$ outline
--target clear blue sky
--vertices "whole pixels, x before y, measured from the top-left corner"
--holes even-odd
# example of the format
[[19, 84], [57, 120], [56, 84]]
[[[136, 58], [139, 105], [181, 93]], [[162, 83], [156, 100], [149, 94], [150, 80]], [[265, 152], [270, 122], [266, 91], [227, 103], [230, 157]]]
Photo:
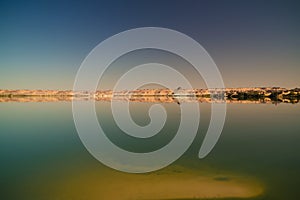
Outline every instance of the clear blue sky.
[[199, 42], [210, 54], [220, 69], [227, 87], [262, 86], [300, 87], [300, 11], [300, 4], [296, 1], [179, 1], [50, 1], [2, 1], [0, 3], [0, 89], [7, 89], [71, 89], [75, 75], [83, 59], [99, 42], [119, 32], [136, 27], [153, 26], [170, 28], [185, 33]]

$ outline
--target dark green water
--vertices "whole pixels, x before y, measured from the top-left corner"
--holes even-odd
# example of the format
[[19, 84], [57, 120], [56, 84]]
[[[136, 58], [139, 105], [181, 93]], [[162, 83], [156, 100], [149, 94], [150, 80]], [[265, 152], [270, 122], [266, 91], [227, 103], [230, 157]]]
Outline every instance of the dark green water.
[[[226, 123], [222, 134], [217, 144], [211, 153], [202, 160], [197, 157], [210, 117], [210, 104], [200, 104], [201, 116], [200, 127], [195, 141], [186, 153], [178, 160], [170, 166], [162, 170], [148, 174], [136, 175], [127, 174], [110, 169], [93, 158], [84, 147], [77, 134], [73, 121], [71, 103], [0, 103], [0, 199], [40, 199], [101, 199], [101, 193], [108, 190], [101, 185], [111, 184], [115, 196], [121, 191], [120, 182], [125, 184], [128, 177], [128, 188], [131, 180], [134, 184], [134, 177], [139, 177], [138, 187], [149, 184], [146, 177], [158, 176], [160, 174], [164, 174], [173, 180], [180, 179], [186, 174], [207, 175], [212, 176], [217, 183], [229, 183], [236, 178], [243, 179], [255, 180], [261, 188], [263, 192], [248, 199], [300, 199], [300, 186], [300, 104], [281, 104], [276, 106], [271, 104], [228, 104]], [[172, 139], [177, 129], [180, 115], [177, 104], [165, 104], [167, 111], [171, 113], [165, 126], [154, 141], [147, 141], [143, 144], [138, 140], [132, 140], [123, 136], [119, 129], [114, 126], [108, 111], [109, 102], [97, 102], [98, 118], [108, 132], [109, 138], [123, 148], [138, 152], [151, 150], [159, 148]], [[147, 113], [150, 103], [131, 103], [132, 117], [138, 124], [145, 125], [150, 122]], [[135, 197], [133, 192], [129, 199], [151, 199], [151, 197], [140, 195]], [[173, 190], [181, 190], [182, 186], [174, 184]], [[223, 197], [216, 191], [215, 197]], [[124, 195], [117, 199], [125, 199]], [[126, 183], [122, 189], [127, 188]]]

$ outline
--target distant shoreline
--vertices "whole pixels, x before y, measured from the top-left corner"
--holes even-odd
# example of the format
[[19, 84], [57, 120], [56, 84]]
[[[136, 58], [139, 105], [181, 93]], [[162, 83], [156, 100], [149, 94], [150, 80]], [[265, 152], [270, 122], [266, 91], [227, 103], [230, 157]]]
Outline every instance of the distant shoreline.
[[177, 103], [186, 102], [206, 102], [210, 103], [213, 102], [220, 103], [224, 102], [229, 103], [279, 103], [298, 103], [300, 100], [300, 88], [289, 89], [277, 87], [258, 87], [254, 88], [237, 88], [215, 89], [184, 89], [178, 88], [174, 90], [170, 89], [142, 89], [127, 91], [128, 90], [114, 92], [111, 90], [98, 90], [94, 92], [84, 91], [62, 90], [0, 90], [0, 102], [45, 102], [64, 101], [85, 100], [108, 101], [116, 100], [125, 101], [148, 102], [173, 102]]

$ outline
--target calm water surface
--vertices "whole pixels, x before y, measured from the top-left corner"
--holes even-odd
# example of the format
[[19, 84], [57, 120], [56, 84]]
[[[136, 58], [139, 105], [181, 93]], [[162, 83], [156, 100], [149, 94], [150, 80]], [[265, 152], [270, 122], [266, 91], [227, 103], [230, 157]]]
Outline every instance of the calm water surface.
[[[178, 160], [168, 167], [158, 171], [146, 174], [127, 174], [113, 170], [103, 165], [91, 156], [80, 141], [73, 122], [71, 103], [63, 102], [54, 103], [0, 103], [0, 173], [1, 199], [28, 199], [32, 200], [57, 199], [190, 199], [194, 198], [203, 199], [217, 198], [224, 199], [300, 199], [300, 125], [299, 121], [300, 111], [300, 104], [281, 104], [276, 106], [272, 104], [228, 104], [226, 121], [224, 129], [219, 141], [211, 153], [203, 159], [199, 159], [197, 155], [208, 126], [210, 115], [210, 104], [200, 104], [201, 116], [200, 127], [195, 141], [186, 153]], [[96, 102], [98, 118], [112, 141], [124, 149], [137, 152], [147, 152], [160, 148], [175, 136], [180, 116], [179, 105], [172, 103], [163, 104], [169, 114], [165, 127], [155, 137], [143, 141], [139, 139], [133, 139], [125, 135], [114, 125], [109, 108], [110, 102]], [[148, 125], [149, 119], [147, 111], [152, 103], [131, 103], [132, 118], [140, 125]]]

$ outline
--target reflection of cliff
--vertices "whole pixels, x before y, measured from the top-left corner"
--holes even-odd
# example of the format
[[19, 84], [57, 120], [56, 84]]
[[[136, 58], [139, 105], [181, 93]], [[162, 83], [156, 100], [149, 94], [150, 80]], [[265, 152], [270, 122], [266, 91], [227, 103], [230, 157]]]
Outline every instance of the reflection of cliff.
[[219, 89], [197, 89], [187, 90], [179, 88], [175, 90], [165, 89], [145, 89], [129, 91], [112, 92], [111, 90], [99, 91], [93, 92], [65, 90], [67, 91], [53, 90], [0, 90], [0, 102], [55, 102], [62, 101], [85, 100], [108, 101], [114, 100], [115, 101], [149, 102], [178, 103], [178, 104], [186, 102], [217, 103], [285, 103], [298, 103], [300, 99], [300, 89], [297, 88], [288, 90], [283, 88], [241, 88]]
[[0, 96], [0, 103], [3, 102], [65, 102], [69, 102], [73, 100], [88, 100], [90, 99], [82, 98], [78, 98], [70, 96], [22, 96], [6, 97]]
[[105, 97], [98, 97], [94, 98], [84, 97], [60, 96], [17, 96], [15, 97], [0, 97], [0, 103], [3, 102], [59, 102], [82, 101], [86, 101], [90, 100], [101, 101], [125, 101], [138, 102], [161, 103], [177, 103], [177, 104], [194, 102], [205, 103], [224, 103], [255, 104], [263, 104], [270, 103], [268, 104], [289, 103], [299, 103], [299, 99], [295, 100], [285, 99], [277, 100], [273, 100], [269, 98], [257, 99], [226, 99], [228, 98], [220, 99], [214, 99], [207, 97], [186, 97], [180, 96], [182, 97], [162, 96], [127, 96]]

